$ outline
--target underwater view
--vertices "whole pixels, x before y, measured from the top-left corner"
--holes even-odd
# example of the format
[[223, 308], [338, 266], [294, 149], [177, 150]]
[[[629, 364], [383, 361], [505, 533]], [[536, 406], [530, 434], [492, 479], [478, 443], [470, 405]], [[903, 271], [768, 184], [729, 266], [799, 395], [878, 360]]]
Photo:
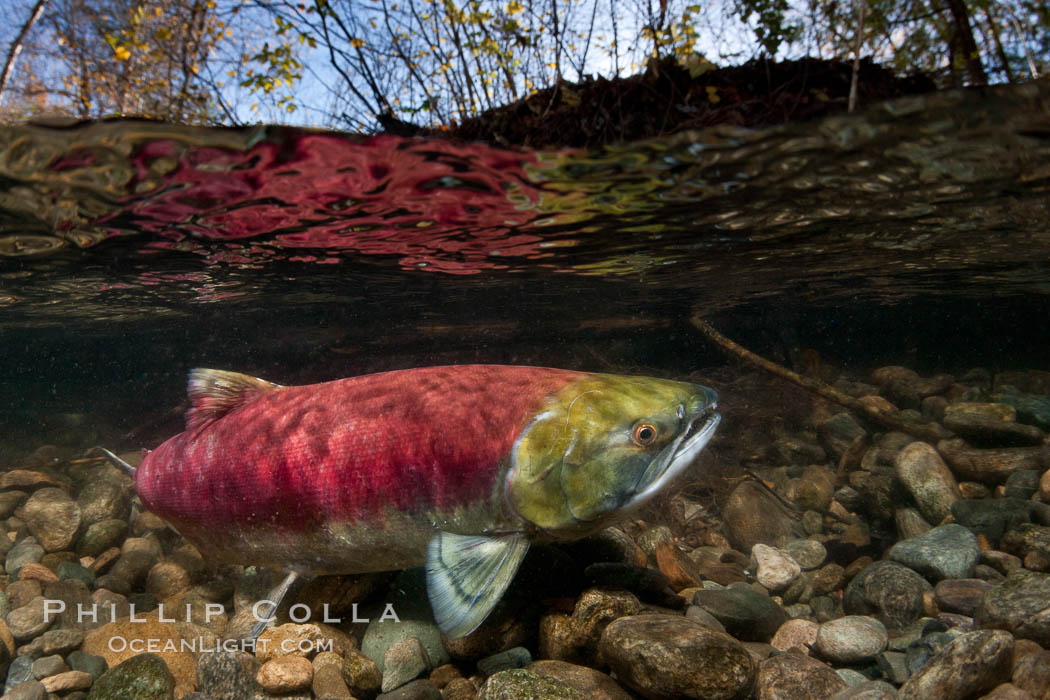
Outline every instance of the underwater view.
[[899, 98], [852, 113], [761, 129], [723, 126], [601, 148], [535, 150], [429, 137], [362, 135], [278, 126], [202, 128], [142, 120], [39, 122], [0, 128], [0, 510], [4, 569], [0, 608], [0, 672], [4, 698], [479, 698], [1050, 698], [1050, 83], [1044, 81]]

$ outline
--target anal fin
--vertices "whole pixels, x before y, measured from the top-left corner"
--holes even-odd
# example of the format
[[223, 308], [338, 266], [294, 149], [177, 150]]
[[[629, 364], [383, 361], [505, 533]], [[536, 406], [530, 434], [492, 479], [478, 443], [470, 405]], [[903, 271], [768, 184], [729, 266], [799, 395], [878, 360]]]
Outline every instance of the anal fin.
[[512, 580], [529, 548], [528, 540], [522, 535], [482, 536], [459, 535], [441, 531], [428, 544], [426, 566], [428, 595], [437, 625], [446, 636], [454, 639], [464, 637], [480, 625], [499, 601]]

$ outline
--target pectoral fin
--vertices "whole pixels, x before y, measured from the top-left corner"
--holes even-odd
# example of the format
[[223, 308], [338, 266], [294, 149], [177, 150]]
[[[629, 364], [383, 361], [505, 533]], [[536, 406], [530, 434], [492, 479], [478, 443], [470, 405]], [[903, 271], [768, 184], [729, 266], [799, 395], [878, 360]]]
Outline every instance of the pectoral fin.
[[466, 636], [481, 624], [502, 596], [513, 578], [530, 545], [523, 535], [515, 534], [491, 537], [458, 535], [441, 531], [428, 544], [426, 567], [428, 594], [437, 624], [443, 633], [453, 639]]

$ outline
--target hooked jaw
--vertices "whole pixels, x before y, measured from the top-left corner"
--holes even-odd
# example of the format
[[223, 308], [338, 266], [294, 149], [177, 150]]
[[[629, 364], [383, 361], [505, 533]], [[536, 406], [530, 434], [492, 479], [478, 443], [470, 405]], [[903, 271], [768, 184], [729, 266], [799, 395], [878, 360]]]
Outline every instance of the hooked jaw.
[[712, 438], [722, 417], [717, 411], [717, 393], [713, 390], [703, 386], [704, 393], [695, 395], [689, 411], [693, 416], [686, 430], [664, 449], [663, 454], [653, 461], [640, 477], [632, 493], [622, 507], [626, 510], [634, 510], [665, 489], [681, 475]]

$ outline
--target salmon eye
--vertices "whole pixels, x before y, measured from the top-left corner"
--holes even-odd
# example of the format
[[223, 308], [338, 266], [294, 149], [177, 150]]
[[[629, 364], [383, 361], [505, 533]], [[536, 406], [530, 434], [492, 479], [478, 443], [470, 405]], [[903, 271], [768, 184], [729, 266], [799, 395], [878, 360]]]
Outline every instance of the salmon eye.
[[658, 435], [658, 431], [655, 425], [647, 422], [639, 422], [633, 428], [631, 434], [631, 439], [636, 445], [644, 447], [651, 445], [656, 441]]

